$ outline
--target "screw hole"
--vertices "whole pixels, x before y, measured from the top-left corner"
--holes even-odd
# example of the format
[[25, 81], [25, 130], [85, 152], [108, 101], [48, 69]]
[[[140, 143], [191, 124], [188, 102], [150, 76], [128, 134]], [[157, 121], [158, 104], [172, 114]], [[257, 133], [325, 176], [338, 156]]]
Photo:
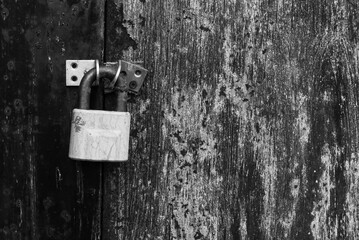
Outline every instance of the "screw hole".
[[78, 64], [74, 62], [72, 64], [71, 62], [71, 67], [75, 69], [76, 68], [78, 67]]
[[77, 76], [73, 76], [72, 75], [71, 80], [75, 82], [76, 81], [78, 80]]
[[138, 77], [142, 76], [141, 75], [141, 71], [140, 70], [136, 70], [135, 72], [135, 76]]
[[131, 81], [129, 84], [130, 89], [135, 89], [137, 86], [137, 82], [135, 81]]
[[120, 75], [124, 77], [125, 76], [127, 75], [126, 71], [122, 71], [121, 70]]

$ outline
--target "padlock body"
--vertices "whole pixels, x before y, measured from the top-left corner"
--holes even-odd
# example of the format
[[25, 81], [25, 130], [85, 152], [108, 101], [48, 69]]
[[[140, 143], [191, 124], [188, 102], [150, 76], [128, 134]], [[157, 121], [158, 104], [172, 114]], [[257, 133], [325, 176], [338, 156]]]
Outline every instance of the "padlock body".
[[70, 142], [69, 153], [69, 157], [76, 160], [108, 161], [124, 161], [128, 160], [129, 139], [130, 129], [130, 113], [126, 112], [121, 112], [97, 110], [74, 109], [72, 114]]

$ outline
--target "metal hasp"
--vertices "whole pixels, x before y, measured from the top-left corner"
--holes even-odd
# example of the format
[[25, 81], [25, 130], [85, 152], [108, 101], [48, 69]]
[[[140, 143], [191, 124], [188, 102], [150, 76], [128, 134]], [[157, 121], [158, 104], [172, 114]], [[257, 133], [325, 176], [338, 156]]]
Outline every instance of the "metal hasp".
[[[94, 68], [88, 70], [82, 78], [79, 89], [79, 108], [73, 110], [72, 115], [70, 139], [69, 150], [69, 157], [75, 160], [98, 161], [107, 161], [112, 162], [128, 160], [130, 129], [130, 114], [127, 110], [127, 93], [138, 94], [140, 89], [147, 74], [147, 70], [137, 65], [123, 61], [119, 61], [119, 64], [105, 64], [100, 67], [97, 60]], [[91, 89], [94, 82], [100, 82], [105, 78], [111, 81], [106, 90], [113, 92], [117, 95], [117, 106], [116, 111], [98, 110], [94, 110], [90, 109], [90, 101]]]
[[[148, 71], [144, 68], [138, 65], [133, 64], [125, 61], [119, 61], [119, 65], [107, 65], [99, 66], [98, 73], [99, 74], [97, 77], [97, 71], [96, 67], [87, 72], [82, 79], [80, 84], [79, 91], [79, 109], [89, 109], [91, 88], [94, 82], [98, 79], [106, 78], [112, 80], [111, 84], [114, 90], [118, 96], [117, 99], [117, 111], [127, 111], [127, 92], [138, 94], [141, 87], [143, 83]], [[119, 70], [119, 76], [117, 76]]]

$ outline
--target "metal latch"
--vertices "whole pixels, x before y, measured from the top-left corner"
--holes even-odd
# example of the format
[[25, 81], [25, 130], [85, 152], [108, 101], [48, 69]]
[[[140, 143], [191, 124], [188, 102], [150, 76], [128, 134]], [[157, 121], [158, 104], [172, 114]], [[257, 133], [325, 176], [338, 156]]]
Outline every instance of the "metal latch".
[[[128, 88], [129, 91], [133, 93], [138, 93], [141, 86], [147, 73], [147, 70], [135, 64], [125, 61], [121, 60], [117, 62], [109, 62], [102, 64], [105, 66], [112, 67], [120, 70], [119, 75], [114, 80], [117, 81], [117, 78], [121, 78], [123, 80], [119, 82], [126, 83], [126, 86], [121, 86]], [[86, 73], [92, 69], [96, 68], [96, 64], [97, 60], [66, 60], [66, 86], [80, 86], [81, 81]], [[105, 93], [110, 92], [113, 90], [115, 84], [116, 83], [112, 81], [113, 79], [107, 79], [111, 81], [105, 85]], [[93, 86], [98, 85], [98, 80], [93, 82]], [[116, 87], [122, 87], [117, 85]]]

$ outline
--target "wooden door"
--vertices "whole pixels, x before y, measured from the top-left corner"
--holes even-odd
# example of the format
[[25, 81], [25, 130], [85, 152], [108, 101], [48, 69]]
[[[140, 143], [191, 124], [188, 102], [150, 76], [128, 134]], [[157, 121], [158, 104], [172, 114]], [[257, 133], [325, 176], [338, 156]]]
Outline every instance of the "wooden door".
[[[358, 122], [358, 46], [359, 6], [355, 0], [236, 0], [196, 0], [182, 1], [160, 0], [36, 0], [19, 1], [3, 0], [0, 4], [1, 43], [0, 86], [1, 129], [0, 134], [0, 239], [11, 240], [74, 239], [254, 239], [359, 239], [358, 194], [359, 189]], [[109, 62], [121, 59], [141, 64], [150, 71], [140, 95], [129, 100], [129, 110], [132, 114], [130, 160], [124, 163], [99, 163], [77, 162], [67, 158], [71, 110], [76, 106], [77, 89], [65, 86], [65, 59], [98, 59]], [[112, 97], [108, 95], [106, 104], [113, 105]]]

